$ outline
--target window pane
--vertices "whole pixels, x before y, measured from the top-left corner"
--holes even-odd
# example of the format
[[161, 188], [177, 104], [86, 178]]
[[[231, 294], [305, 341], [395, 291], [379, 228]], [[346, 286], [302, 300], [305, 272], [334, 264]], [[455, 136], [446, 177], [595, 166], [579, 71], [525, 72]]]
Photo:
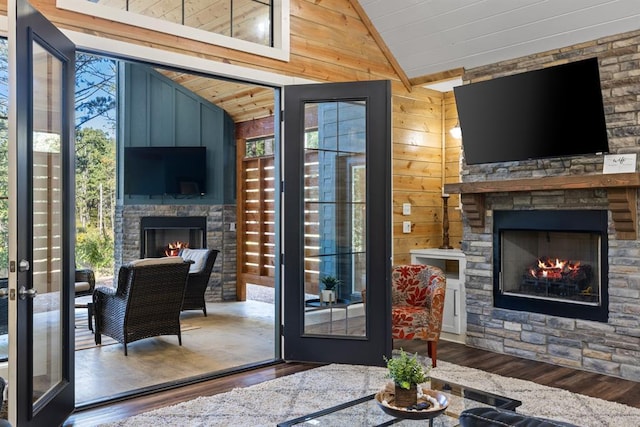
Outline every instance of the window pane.
[[271, 1], [235, 0], [233, 2], [232, 29], [232, 37], [233, 37], [267, 46], [271, 46]]
[[231, 12], [231, 0], [204, 1], [200, 0], [185, 0], [184, 4], [185, 12], [184, 25], [227, 36], [232, 37]]
[[[365, 336], [365, 318], [360, 291], [364, 288], [366, 280], [366, 223], [365, 219], [366, 193], [366, 103], [361, 101], [348, 102], [336, 102], [310, 103], [305, 106], [305, 126], [306, 132], [304, 156], [304, 209], [305, 297], [305, 333], [316, 335], [334, 335]], [[327, 292], [326, 278], [338, 279], [338, 284], [331, 292]]]
[[86, 0], [93, 3], [173, 23], [251, 42], [266, 46], [273, 46], [272, 33], [272, 22], [273, 0], [163, 0], [159, 1], [139, 0]]

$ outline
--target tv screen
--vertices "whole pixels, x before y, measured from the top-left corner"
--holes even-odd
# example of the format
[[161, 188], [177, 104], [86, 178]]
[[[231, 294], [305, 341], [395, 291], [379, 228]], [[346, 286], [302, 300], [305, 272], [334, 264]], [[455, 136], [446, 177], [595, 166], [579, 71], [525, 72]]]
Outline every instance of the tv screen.
[[201, 195], [206, 194], [206, 147], [125, 147], [124, 166], [124, 192], [128, 195]]
[[597, 58], [593, 58], [547, 68], [465, 85], [454, 88], [466, 164], [475, 164], [600, 153], [609, 152]]

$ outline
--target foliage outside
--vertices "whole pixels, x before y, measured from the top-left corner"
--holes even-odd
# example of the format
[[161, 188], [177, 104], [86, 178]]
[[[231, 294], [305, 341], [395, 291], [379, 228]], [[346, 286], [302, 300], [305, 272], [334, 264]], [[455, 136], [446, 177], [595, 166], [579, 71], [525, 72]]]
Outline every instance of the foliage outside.
[[[115, 212], [115, 195], [116, 181], [115, 168], [116, 154], [115, 150], [116, 74], [116, 61], [82, 53], [77, 53], [76, 60], [75, 111], [76, 155], [76, 266], [97, 269], [113, 265], [113, 220]], [[8, 194], [8, 48], [6, 39], [0, 39], [0, 277], [8, 277], [8, 221], [9, 217]], [[59, 144], [59, 136], [40, 132], [34, 142], [34, 150], [48, 151], [51, 145]], [[60, 152], [59, 146], [53, 151]]]
[[113, 230], [115, 215], [116, 193], [116, 142], [115, 138], [116, 118], [116, 84], [117, 66], [115, 60], [79, 53], [76, 57], [76, 86], [75, 90], [76, 130], [76, 264], [77, 268], [90, 268], [95, 270], [99, 277], [101, 272], [112, 275], [114, 259], [114, 237]]
[[385, 357], [384, 358], [387, 364], [388, 371], [387, 376], [395, 381], [394, 383], [404, 389], [410, 389], [412, 384], [419, 384], [423, 383], [429, 379], [428, 373], [431, 368], [424, 368], [417, 359], [417, 353], [412, 356], [410, 356], [401, 349], [399, 357], [389, 359]]

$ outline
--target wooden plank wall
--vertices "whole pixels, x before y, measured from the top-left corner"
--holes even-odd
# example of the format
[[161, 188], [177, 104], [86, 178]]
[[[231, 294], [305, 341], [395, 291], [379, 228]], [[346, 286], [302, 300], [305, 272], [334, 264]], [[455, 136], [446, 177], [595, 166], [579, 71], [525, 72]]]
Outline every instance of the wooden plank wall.
[[[441, 210], [442, 204], [441, 193], [442, 159], [442, 93], [422, 88], [414, 88], [410, 96], [396, 94], [393, 99], [393, 228], [394, 264], [410, 263], [410, 250], [414, 249], [440, 246], [441, 240]], [[408, 234], [403, 233], [402, 221], [410, 221], [412, 225], [412, 232]], [[411, 203], [411, 215], [403, 216], [402, 210], [404, 203]]]
[[[408, 262], [410, 249], [440, 245], [441, 238], [440, 219], [442, 164], [441, 160], [442, 128], [441, 111], [443, 98], [440, 93], [420, 88], [408, 91], [359, 16], [348, 0], [291, 0], [291, 55], [289, 63], [270, 59], [169, 35], [57, 9], [54, 0], [35, 0], [31, 3], [60, 27], [166, 50], [232, 64], [325, 82], [355, 81], [387, 79], [392, 80], [393, 102], [393, 128], [394, 194], [393, 201], [394, 263]], [[410, 218], [415, 225], [411, 234], [401, 234], [401, 204], [408, 199], [416, 206]]]
[[33, 278], [33, 287], [40, 293], [56, 292], [61, 290], [61, 239], [61, 189], [59, 185], [59, 180], [61, 175], [60, 154], [53, 152], [34, 151], [33, 190], [33, 223], [33, 258], [32, 262]]

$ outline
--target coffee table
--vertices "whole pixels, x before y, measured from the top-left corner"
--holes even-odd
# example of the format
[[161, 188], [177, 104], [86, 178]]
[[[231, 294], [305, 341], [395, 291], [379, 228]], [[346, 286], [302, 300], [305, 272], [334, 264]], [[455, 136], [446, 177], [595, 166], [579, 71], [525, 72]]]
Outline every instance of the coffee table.
[[[405, 426], [419, 425], [423, 426], [427, 425], [427, 420], [411, 420], [396, 418], [383, 412], [375, 400], [375, 393], [300, 417], [279, 423], [277, 427], [302, 426], [343, 426], [347, 425], [378, 426], [400, 425]], [[458, 416], [463, 410], [478, 407], [494, 407], [513, 411], [523, 403], [518, 400], [482, 391], [431, 377], [431, 389], [439, 391], [445, 394], [449, 401], [449, 405], [443, 414], [433, 419], [429, 420], [428, 425], [441, 427], [458, 426]]]

